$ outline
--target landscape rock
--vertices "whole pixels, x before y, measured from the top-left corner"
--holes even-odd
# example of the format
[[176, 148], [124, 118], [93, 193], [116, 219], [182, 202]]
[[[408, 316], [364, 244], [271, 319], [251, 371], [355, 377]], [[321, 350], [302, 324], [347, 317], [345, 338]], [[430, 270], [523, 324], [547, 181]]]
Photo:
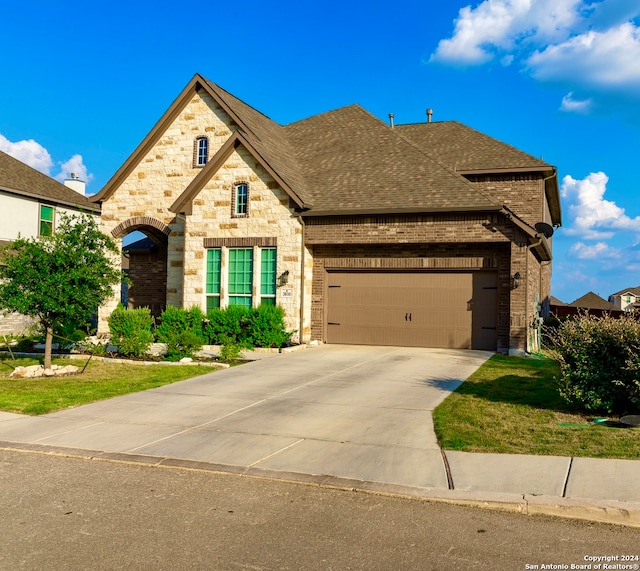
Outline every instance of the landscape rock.
[[22, 366], [16, 367], [16, 369], [11, 373], [10, 378], [37, 378], [44, 377], [63, 376], [77, 374], [79, 370], [79, 367], [72, 365], [61, 366], [57, 365], [52, 365], [51, 369], [46, 369], [41, 365], [32, 365], [26, 367]]

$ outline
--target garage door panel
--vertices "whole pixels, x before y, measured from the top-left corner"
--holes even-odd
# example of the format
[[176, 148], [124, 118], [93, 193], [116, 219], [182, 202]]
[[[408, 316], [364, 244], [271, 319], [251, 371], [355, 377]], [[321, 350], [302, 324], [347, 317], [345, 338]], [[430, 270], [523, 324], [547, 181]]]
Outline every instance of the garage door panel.
[[[327, 343], [342, 343], [417, 346], [448, 348], [474, 348], [484, 335], [483, 348], [490, 345], [495, 349], [495, 331], [489, 331], [489, 340], [482, 327], [488, 324], [490, 329], [495, 325], [496, 297], [497, 276], [477, 281], [477, 273], [451, 272], [353, 272], [328, 272], [329, 285], [327, 299]], [[473, 310], [477, 304], [482, 304], [483, 311]]]

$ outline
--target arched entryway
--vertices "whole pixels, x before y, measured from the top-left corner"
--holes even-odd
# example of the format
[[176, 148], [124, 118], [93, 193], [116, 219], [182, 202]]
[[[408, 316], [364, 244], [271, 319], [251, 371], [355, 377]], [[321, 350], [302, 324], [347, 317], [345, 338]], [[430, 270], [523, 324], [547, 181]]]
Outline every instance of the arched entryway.
[[152, 314], [158, 318], [166, 306], [167, 286], [167, 248], [170, 229], [167, 225], [150, 217], [134, 217], [119, 224], [112, 232], [114, 238], [120, 239], [135, 232], [141, 233], [140, 238], [128, 243], [122, 248], [123, 254], [123, 269], [128, 276], [130, 284], [123, 284], [121, 300], [125, 306], [130, 308], [149, 307]]

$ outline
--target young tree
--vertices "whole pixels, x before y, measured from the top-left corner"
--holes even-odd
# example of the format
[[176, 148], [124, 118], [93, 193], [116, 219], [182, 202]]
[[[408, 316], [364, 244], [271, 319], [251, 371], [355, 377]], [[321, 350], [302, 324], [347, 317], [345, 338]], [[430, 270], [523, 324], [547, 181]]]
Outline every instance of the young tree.
[[38, 238], [18, 238], [0, 251], [0, 308], [35, 318], [46, 333], [44, 369], [50, 368], [54, 328], [70, 322], [88, 322], [100, 304], [112, 295], [112, 287], [122, 279], [120, 270], [113, 265], [112, 255], [120, 254], [113, 239], [101, 232], [93, 216], [82, 214], [78, 216], [62, 216], [61, 221], [52, 236], [42, 236]]

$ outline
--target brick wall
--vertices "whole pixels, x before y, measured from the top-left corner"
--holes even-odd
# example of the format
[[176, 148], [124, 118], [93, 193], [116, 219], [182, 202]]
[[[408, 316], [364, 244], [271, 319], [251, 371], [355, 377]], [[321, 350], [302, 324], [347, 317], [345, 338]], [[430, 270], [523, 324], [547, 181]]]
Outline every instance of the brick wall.
[[131, 282], [129, 289], [129, 308], [149, 307], [154, 317], [159, 317], [166, 305], [167, 261], [167, 248], [164, 244], [162, 247], [157, 247], [151, 252], [138, 253], [132, 252], [129, 256], [129, 278]]
[[531, 226], [538, 222], [550, 220], [544, 189], [544, 176], [540, 173], [522, 173], [499, 175], [492, 174], [484, 175], [469, 175], [465, 177], [482, 191], [497, 199], [500, 203], [505, 205]]

